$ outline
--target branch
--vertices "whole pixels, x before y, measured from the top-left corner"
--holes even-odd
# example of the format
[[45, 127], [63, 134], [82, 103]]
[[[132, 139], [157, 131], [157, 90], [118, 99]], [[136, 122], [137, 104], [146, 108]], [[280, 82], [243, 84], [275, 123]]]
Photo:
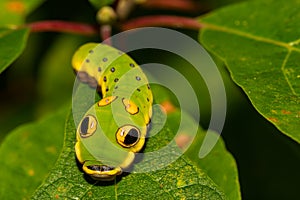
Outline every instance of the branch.
[[102, 25], [100, 28], [100, 34], [102, 41], [106, 44], [111, 46], [112, 45], [111, 38], [111, 26], [109, 25]]
[[145, 2], [140, 5], [147, 8], [156, 8], [169, 10], [171, 9], [181, 11], [192, 12], [196, 12], [202, 9], [203, 9], [199, 4], [189, 0], [163, 0], [165, 1], [159, 0], [149, 0]]
[[[204, 25], [198, 22], [196, 19], [184, 17], [163, 15], [158, 15], [156, 16], [149, 16], [141, 17], [127, 21], [120, 25], [121, 30], [128, 30], [140, 27], [155, 26], [160, 26], [176, 28], [182, 28], [196, 30], [202, 29]], [[35, 22], [25, 25], [31, 29], [31, 32], [48, 32], [46, 31], [55, 32], [60, 32], [76, 34], [82, 35], [91, 36], [99, 34], [99, 29], [95, 26], [87, 24], [81, 23], [54, 20], [52, 21], [43, 21]], [[107, 39], [107, 29], [102, 33], [104, 37], [103, 39]]]
[[196, 19], [184, 17], [174, 16], [162, 15], [159, 15], [155, 16], [151, 16], [141, 17], [127, 21], [120, 25], [122, 31], [141, 27], [156, 26], [160, 26], [176, 28], [182, 28], [196, 30], [202, 29], [204, 25], [197, 21]]
[[98, 30], [96, 26], [94, 26], [82, 23], [69, 22], [65, 21], [54, 20], [52, 21], [44, 21], [34, 22], [27, 25], [31, 30], [31, 32], [48, 32], [46, 31], [53, 32], [60, 32], [77, 34], [81, 35], [85, 35], [90, 36], [98, 34]]

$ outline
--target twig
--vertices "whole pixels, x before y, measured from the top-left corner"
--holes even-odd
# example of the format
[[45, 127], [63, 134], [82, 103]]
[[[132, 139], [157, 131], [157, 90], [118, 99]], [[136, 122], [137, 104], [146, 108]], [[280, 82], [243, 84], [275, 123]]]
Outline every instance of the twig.
[[25, 25], [31, 29], [31, 32], [47, 32], [45, 31], [54, 32], [63, 32], [77, 34], [90, 36], [98, 34], [98, 30], [96, 26], [91, 25], [82, 23], [70, 22], [64, 21], [55, 20], [51, 21], [40, 21], [32, 23]]
[[141, 6], [148, 8], [154, 9], [156, 8], [170, 10], [175, 10], [189, 12], [195, 12], [200, 10], [203, 9], [199, 4], [194, 2], [190, 0], [151, 0], [147, 0], [147, 1], [141, 4]]
[[111, 26], [109, 25], [102, 25], [100, 28], [100, 35], [102, 39], [102, 41], [108, 45], [112, 45], [111, 40]]
[[[199, 23], [196, 19], [184, 17], [164, 15], [159, 15], [155, 16], [149, 16], [141, 17], [127, 21], [120, 25], [120, 30], [128, 30], [140, 27], [154, 26], [158, 26], [178, 28], [183, 28], [187, 29], [198, 30], [204, 26], [203, 24]], [[53, 21], [43, 21], [35, 22], [25, 25], [31, 29], [31, 32], [44, 32], [48, 31], [53, 32], [61, 32], [77, 34], [90, 36], [99, 34], [99, 29], [95, 26], [87, 24], [81, 23], [62, 21], [55, 20]], [[110, 34], [106, 28], [104, 28], [102, 34], [103, 39], [107, 39], [108, 35]]]
[[121, 30], [127, 30], [141, 27], [154, 26], [160, 26], [178, 28], [183, 28], [187, 29], [198, 30], [204, 26], [204, 25], [197, 21], [196, 19], [184, 17], [175, 16], [163, 15], [158, 15], [156, 16], [150, 16], [142, 17], [130, 20], [120, 25]]

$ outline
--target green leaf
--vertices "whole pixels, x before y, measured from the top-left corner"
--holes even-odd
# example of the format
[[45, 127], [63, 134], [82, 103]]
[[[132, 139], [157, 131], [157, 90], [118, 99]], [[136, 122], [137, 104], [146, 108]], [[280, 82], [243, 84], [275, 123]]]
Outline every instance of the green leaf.
[[28, 29], [19, 29], [15, 30], [9, 29], [0, 29], [0, 73], [4, 71], [22, 52], [24, 50], [28, 36]]
[[[91, 181], [88, 177], [86, 177], [80, 169], [80, 165], [76, 163], [74, 150], [76, 126], [75, 128], [72, 114], [69, 115], [65, 132], [65, 140], [63, 150], [58, 161], [48, 177], [34, 195], [32, 199], [49, 198], [65, 198], [70, 199], [74, 198], [105, 199], [117, 198], [124, 199], [152, 199], [158, 196], [162, 199], [176, 199], [185, 198], [208, 199], [225, 199], [224, 194], [205, 173], [184, 155], [181, 156], [178, 148], [175, 143], [171, 143], [169, 151], [160, 154], [159, 158], [153, 154], [144, 154], [142, 161], [134, 165], [134, 172], [126, 176], [122, 176], [122, 178], [113, 183]], [[148, 139], [144, 152], [151, 152], [160, 149], [170, 142], [176, 133], [170, 130], [167, 125], [159, 133]], [[155, 170], [161, 163], [161, 159], [165, 161], [174, 158], [174, 156], [180, 156], [177, 160], [173, 162], [164, 168]], [[161, 122], [162, 115], [158, 113], [153, 116], [152, 121], [153, 125]], [[135, 171], [152, 169], [152, 172], [140, 173]], [[87, 105], [83, 104], [82, 107], [84, 111]], [[80, 115], [78, 110], [75, 115]], [[85, 98], [79, 95], [79, 98]]]
[[4, 26], [17, 25], [23, 24], [26, 16], [39, 5], [43, 2], [45, 1], [43, 0], [13, 0], [15, 1], [9, 0], [1, 0], [0, 3], [0, 11], [1, 9], [0, 16], [0, 26]]
[[[205, 157], [201, 159], [199, 157], [199, 151], [203, 142], [205, 135], [210, 134], [213, 138], [218, 136], [216, 132], [209, 130], [206, 132], [199, 127], [198, 128], [198, 132], [196, 136], [191, 145], [185, 153], [188, 157], [212, 179], [224, 192], [227, 198], [236, 200], [241, 199], [240, 188], [238, 178], [238, 173], [236, 164], [234, 159], [231, 154], [227, 151], [223, 141], [221, 137], [219, 138], [217, 143], [209, 154]], [[194, 130], [190, 128], [196, 124], [195, 120], [186, 113], [184, 112], [174, 112], [169, 115], [169, 121], [173, 122], [173, 126], [171, 126], [171, 130], [176, 131], [175, 125], [179, 123], [178, 119], [180, 119], [180, 114], [183, 115], [184, 124], [187, 124], [177, 138], [188, 137], [193, 137], [189, 134]]]
[[206, 27], [201, 31], [200, 40], [208, 50], [222, 58], [229, 70], [233, 79], [245, 92], [258, 112], [277, 127], [282, 132], [298, 142], [300, 142], [300, 125], [299, 121], [300, 117], [300, 69], [300, 0], [292, 0], [287, 3], [283, 0], [262, 0], [258, 1], [251, 1], [227, 7], [216, 11], [198, 20]]
[[115, 1], [113, 0], [89, 0], [89, 1], [96, 9], [100, 9], [101, 7], [109, 5], [113, 3]]
[[[198, 159], [194, 153], [191, 158], [197, 159], [196, 161], [197, 165], [203, 169], [208, 175], [219, 187], [223, 189], [228, 199], [234, 199], [236, 200], [241, 199], [240, 187], [239, 182], [237, 166], [233, 157], [226, 149], [224, 142], [220, 137], [218, 142], [212, 150], [209, 155], [202, 159]], [[201, 134], [198, 134], [196, 140], [203, 141], [205, 135]], [[197, 149], [201, 149], [199, 143], [191, 147], [193, 147]], [[210, 131], [206, 134], [212, 134], [217, 135], [218, 133]], [[195, 153], [192, 148], [188, 150]]]
[[[107, 199], [115, 198], [128, 199], [153, 199], [158, 195], [163, 199], [193, 197], [203, 199], [224, 199], [222, 192], [219, 191], [211, 180], [198, 168], [192, 165], [192, 164], [185, 156], [181, 156], [178, 160], [161, 170], [147, 173], [137, 173], [122, 177], [122, 180], [113, 184], [100, 183], [94, 182], [90, 183], [86, 180], [76, 164], [74, 155], [75, 131], [72, 115], [70, 115], [67, 123], [65, 144], [64, 149], [58, 162], [49, 177], [37, 191], [33, 197], [33, 199], [47, 198], [66, 198], [70, 199], [74, 198]], [[164, 131], [160, 134], [168, 134], [168, 131]], [[160, 155], [166, 158], [171, 155]], [[151, 157], [148, 161], [157, 162], [157, 160], [151, 160]], [[135, 168], [139, 168], [138, 164], [136, 164]], [[155, 142], [159, 142], [158, 138]]]
[[63, 140], [64, 124], [66, 115], [66, 111], [60, 111], [40, 121], [24, 125], [19, 127], [10, 133], [0, 146], [0, 158], [1, 156], [0, 165], [0, 199], [29, 199], [35, 190], [41, 183], [52, 167], [57, 159], [62, 146]]
[[16, 29], [18, 26], [23, 24], [25, 20], [25, 17], [39, 5], [45, 0], [1, 0], [0, 3], [0, 52], [0, 73], [4, 71], [23, 51], [27, 41], [29, 30], [25, 28]]

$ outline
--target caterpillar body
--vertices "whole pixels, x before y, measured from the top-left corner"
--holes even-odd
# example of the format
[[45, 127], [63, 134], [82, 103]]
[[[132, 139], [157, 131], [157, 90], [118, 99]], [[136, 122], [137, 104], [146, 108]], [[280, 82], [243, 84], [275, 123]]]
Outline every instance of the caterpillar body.
[[113, 180], [116, 176], [121, 174], [124, 169], [132, 165], [135, 157], [135, 153], [140, 151], [144, 145], [148, 126], [151, 120], [153, 96], [146, 76], [136, 62], [126, 54], [108, 45], [93, 43], [89, 43], [80, 47], [75, 53], [72, 60], [73, 69], [75, 70], [80, 80], [99, 90], [103, 98], [94, 104], [85, 114], [77, 127], [76, 136], [75, 152], [77, 159], [82, 165], [83, 171], [94, 179], [99, 180]]

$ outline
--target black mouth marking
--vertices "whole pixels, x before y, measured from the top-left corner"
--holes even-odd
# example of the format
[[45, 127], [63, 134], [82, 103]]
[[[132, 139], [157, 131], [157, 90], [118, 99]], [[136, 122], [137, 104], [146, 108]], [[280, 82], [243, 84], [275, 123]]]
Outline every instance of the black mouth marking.
[[104, 172], [113, 170], [116, 168], [104, 165], [91, 165], [86, 167], [89, 169], [95, 171]]

